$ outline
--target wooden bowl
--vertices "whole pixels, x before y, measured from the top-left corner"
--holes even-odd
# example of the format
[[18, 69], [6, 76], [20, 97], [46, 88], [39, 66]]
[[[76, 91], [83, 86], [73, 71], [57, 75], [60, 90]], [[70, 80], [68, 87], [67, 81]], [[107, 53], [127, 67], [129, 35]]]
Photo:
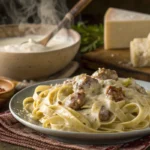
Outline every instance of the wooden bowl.
[[[49, 51], [39, 52], [21, 53], [17, 52], [13, 53], [14, 52], [0, 52], [0, 68], [1, 68], [0, 72], [0, 76], [3, 76], [11, 78], [16, 80], [31, 79], [38, 79], [43, 77], [47, 77], [61, 70], [68, 65], [75, 56], [79, 48], [80, 44], [80, 36], [77, 32], [73, 30], [69, 30], [69, 35], [73, 38], [75, 42], [70, 46], [52, 51], [48, 50]], [[25, 27], [24, 29], [20, 29], [17, 25], [8, 25], [4, 26], [0, 26], [0, 38], [8, 37], [23, 36], [25, 33]], [[26, 27], [34, 29], [33, 31], [32, 29], [30, 33], [27, 34], [38, 34], [46, 32], [46, 28], [42, 29], [44, 30], [39, 30], [39, 25], [32, 25]]]
[[13, 82], [5, 78], [1, 77], [0, 78], [0, 88], [4, 89], [4, 91], [0, 91], [0, 107], [9, 100], [12, 95], [13, 95], [15, 90], [15, 86]]

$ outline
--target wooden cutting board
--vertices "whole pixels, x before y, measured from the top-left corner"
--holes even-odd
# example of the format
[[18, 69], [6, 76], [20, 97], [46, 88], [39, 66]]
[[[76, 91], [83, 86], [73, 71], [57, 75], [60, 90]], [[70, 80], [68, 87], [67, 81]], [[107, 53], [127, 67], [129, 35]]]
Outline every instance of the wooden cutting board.
[[120, 77], [131, 77], [142, 80], [149, 81], [150, 81], [150, 67], [134, 68], [131, 63], [130, 60], [130, 54], [129, 49], [111, 50], [104, 50], [104, 48], [103, 47], [94, 51], [87, 53], [83, 55], [81, 60], [84, 66], [94, 70], [97, 70], [97, 68], [102, 67], [113, 69], [115, 69], [118, 73]]

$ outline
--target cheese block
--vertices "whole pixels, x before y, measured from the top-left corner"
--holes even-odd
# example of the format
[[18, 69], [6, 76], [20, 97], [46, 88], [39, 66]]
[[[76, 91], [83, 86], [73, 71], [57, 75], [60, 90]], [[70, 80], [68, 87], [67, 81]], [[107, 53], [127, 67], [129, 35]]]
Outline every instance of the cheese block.
[[104, 45], [105, 49], [128, 48], [130, 45], [130, 41], [131, 41], [135, 38], [139, 38], [146, 37], [150, 31], [150, 15], [142, 13], [135, 12], [131, 11], [114, 8], [109, 8], [106, 13], [104, 19]]
[[130, 43], [130, 56], [131, 62], [134, 67], [139, 67], [150, 66], [150, 38], [149, 40], [150, 36], [149, 34], [148, 38], [136, 38], [132, 41]]

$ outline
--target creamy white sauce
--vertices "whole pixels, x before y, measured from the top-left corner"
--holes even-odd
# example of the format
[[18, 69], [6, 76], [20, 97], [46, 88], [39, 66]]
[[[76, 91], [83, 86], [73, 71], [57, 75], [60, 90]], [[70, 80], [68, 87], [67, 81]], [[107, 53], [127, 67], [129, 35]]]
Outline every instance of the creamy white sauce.
[[63, 35], [65, 36], [57, 34], [53, 39], [52, 39], [48, 42], [46, 47], [42, 45], [37, 43], [37, 41], [39, 41], [45, 37], [42, 35], [30, 35], [22, 37], [16, 37], [0, 39], [0, 52], [19, 52], [23, 53], [30, 52], [39, 52], [47, 50], [51, 50], [51, 51], [63, 48], [70, 46], [75, 42], [73, 38], [69, 36]]

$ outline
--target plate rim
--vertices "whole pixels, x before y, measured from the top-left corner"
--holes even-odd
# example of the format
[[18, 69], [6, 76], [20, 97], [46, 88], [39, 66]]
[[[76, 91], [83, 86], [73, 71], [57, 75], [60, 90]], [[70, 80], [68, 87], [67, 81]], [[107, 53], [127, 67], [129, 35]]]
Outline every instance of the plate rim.
[[[25, 125], [25, 127], [27, 123], [30, 126], [26, 126], [29, 128], [30, 128], [32, 127], [28, 127], [31, 126], [33, 127], [32, 130], [34, 127], [39, 129], [40, 131], [41, 129], [45, 131], [49, 130], [51, 133], [55, 133], [73, 135], [81, 135], [86, 136], [90, 135], [92, 137], [90, 138], [95, 137], [107, 137], [109, 136], [110, 138], [116, 136], [124, 136], [131, 135], [135, 133], [137, 134], [141, 134], [141, 133], [149, 131], [150, 133], [150, 127], [148, 128], [136, 130], [121, 132], [104, 133], [100, 133], [84, 132], [78, 132], [70, 131], [54, 130], [49, 128], [45, 128], [41, 126], [31, 123], [25, 120], [16, 114], [13, 110], [12, 106], [11, 106], [14, 99], [23, 92], [30, 88], [37, 87], [35, 86], [46, 84], [44, 85], [50, 84], [54, 82], [55, 83], [59, 81], [61, 82], [67, 79], [70, 79], [68, 78], [64, 78], [62, 79], [50, 80], [42, 82], [37, 83], [23, 89], [15, 94], [10, 100], [9, 105], [9, 109], [14, 118], [20, 122], [20, 123]], [[141, 80], [137, 80], [135, 79], [138, 84], [142, 83], [149, 84], [150, 86], [150, 82]], [[21, 123], [20, 121], [21, 119]], [[38, 132], [40, 132], [39, 130]], [[23, 122], [25, 123], [22, 123]]]

